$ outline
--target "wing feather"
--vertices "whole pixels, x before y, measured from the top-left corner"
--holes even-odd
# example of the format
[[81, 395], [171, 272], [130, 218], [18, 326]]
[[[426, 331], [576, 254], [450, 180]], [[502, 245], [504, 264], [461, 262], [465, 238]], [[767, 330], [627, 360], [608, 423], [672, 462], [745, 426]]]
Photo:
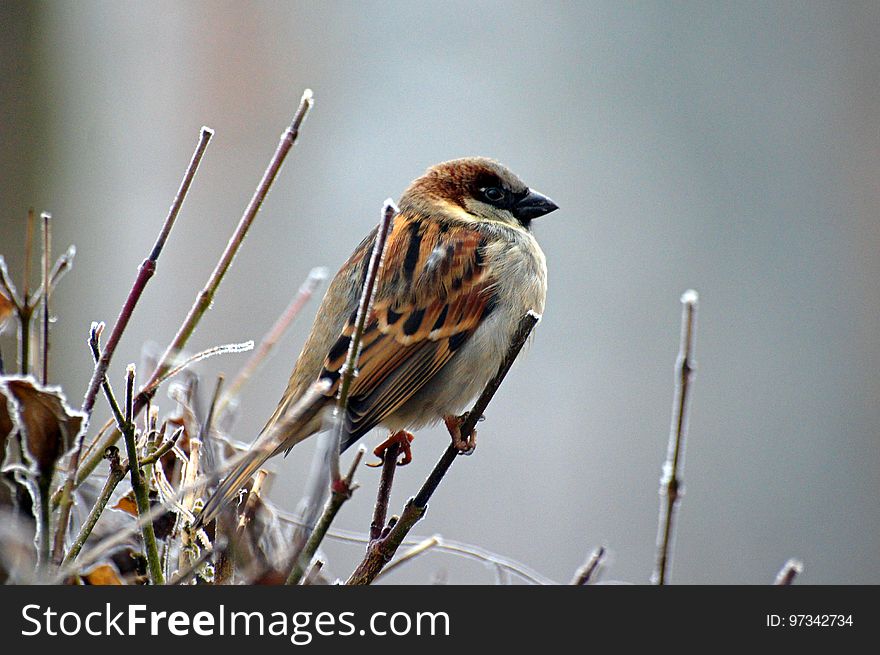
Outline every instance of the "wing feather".
[[[446, 365], [496, 304], [495, 279], [485, 256], [486, 237], [474, 228], [399, 214], [390, 233], [383, 268], [378, 278], [374, 303], [365, 326], [358, 371], [349, 393], [348, 435], [342, 447], [347, 447], [400, 408]], [[325, 360], [322, 375], [334, 382], [327, 395], [337, 394], [341, 370], [346, 360], [356, 318], [354, 311]]]

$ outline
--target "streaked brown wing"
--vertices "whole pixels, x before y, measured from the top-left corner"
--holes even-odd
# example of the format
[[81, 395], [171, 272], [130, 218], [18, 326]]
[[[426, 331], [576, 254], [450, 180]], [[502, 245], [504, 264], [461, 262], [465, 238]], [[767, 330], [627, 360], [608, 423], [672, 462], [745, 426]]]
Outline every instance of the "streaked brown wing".
[[[347, 423], [349, 437], [342, 447], [347, 447], [400, 407], [430, 380], [455, 354], [496, 304], [493, 274], [484, 258], [485, 236], [476, 231], [465, 227], [399, 215], [395, 220], [389, 239], [383, 268], [377, 281], [376, 297], [364, 331], [358, 374], [350, 389]], [[353, 313], [327, 358], [321, 375], [334, 381], [329, 394], [337, 394], [341, 370], [346, 360], [356, 318]]]

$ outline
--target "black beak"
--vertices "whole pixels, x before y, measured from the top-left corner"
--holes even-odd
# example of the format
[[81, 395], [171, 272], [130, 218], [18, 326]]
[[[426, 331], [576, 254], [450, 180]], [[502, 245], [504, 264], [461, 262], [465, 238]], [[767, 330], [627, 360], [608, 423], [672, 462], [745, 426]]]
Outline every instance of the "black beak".
[[525, 223], [552, 212], [558, 208], [558, 205], [549, 198], [540, 193], [530, 189], [526, 195], [520, 199], [514, 204], [512, 212], [517, 219]]

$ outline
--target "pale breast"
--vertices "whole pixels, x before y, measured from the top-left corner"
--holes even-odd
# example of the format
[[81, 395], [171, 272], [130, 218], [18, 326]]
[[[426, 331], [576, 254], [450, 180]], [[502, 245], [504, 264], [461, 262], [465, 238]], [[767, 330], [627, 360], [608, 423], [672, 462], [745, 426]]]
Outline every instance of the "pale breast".
[[547, 273], [545, 257], [533, 236], [523, 230], [505, 229], [500, 233], [496, 230], [485, 249], [486, 259], [498, 280], [496, 288], [498, 299], [496, 308], [441, 371], [394, 414], [382, 423], [391, 430], [414, 429], [438, 421], [444, 416], [461, 414], [483, 389], [500, 366], [509, 348], [512, 337], [525, 313], [532, 311], [543, 314], [546, 293]]

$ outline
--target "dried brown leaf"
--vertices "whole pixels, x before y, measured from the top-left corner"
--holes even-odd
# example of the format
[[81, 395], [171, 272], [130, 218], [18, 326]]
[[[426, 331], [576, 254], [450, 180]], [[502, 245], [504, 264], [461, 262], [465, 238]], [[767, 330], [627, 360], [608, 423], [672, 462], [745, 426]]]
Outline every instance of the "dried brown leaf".
[[26, 453], [40, 474], [46, 475], [51, 473], [57, 460], [72, 446], [83, 424], [83, 414], [69, 407], [60, 389], [41, 385], [30, 377], [9, 376], [0, 378], [0, 428], [10, 424], [21, 432]]
[[123, 580], [117, 568], [111, 564], [99, 564], [82, 575], [83, 582], [89, 585], [123, 585], [127, 584]]
[[129, 492], [118, 500], [119, 501], [110, 509], [119, 510], [125, 512], [136, 518], [138, 517], [138, 512], [133, 490]]

